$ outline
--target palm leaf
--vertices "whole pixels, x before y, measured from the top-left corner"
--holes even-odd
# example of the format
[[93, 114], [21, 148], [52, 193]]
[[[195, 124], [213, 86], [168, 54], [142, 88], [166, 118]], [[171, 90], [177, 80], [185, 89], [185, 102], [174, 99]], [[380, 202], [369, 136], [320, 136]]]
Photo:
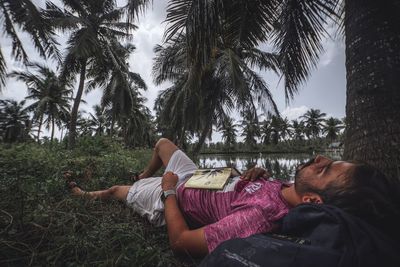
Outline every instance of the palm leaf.
[[128, 22], [132, 21], [138, 17], [140, 13], [144, 13], [148, 6], [153, 3], [153, 0], [128, 0], [128, 2], [126, 6], [125, 7], [126, 13], [127, 11], [127, 16]]
[[324, 27], [328, 20], [333, 18], [337, 15], [335, 9], [337, 4], [337, 0], [317, 0], [313, 1], [301, 0], [284, 0], [280, 8], [280, 15], [276, 23], [277, 26], [274, 33], [274, 43], [278, 48], [278, 52], [280, 55], [280, 61], [281, 69], [285, 78], [285, 94], [287, 102], [298, 91], [298, 86], [302, 84], [308, 77], [312, 68], [316, 66], [320, 54], [323, 50], [322, 43], [322, 39], [326, 34]]

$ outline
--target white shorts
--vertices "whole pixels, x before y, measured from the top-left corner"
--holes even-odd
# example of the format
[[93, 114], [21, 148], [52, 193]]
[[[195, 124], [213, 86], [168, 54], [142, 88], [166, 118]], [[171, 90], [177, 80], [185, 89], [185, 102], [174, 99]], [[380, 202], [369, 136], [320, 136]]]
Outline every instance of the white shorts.
[[[147, 218], [152, 225], [159, 226], [165, 225], [164, 212], [164, 205], [161, 200], [162, 189], [161, 188], [161, 183], [162, 177], [148, 177], [150, 178], [141, 179], [133, 184], [128, 193], [126, 201], [127, 205], [131, 207], [135, 212], [142, 216]], [[178, 150], [173, 153], [164, 173], [170, 171], [178, 175], [178, 185], [182, 184], [187, 178], [193, 174], [197, 167], [189, 157], [185, 153], [180, 150]]]

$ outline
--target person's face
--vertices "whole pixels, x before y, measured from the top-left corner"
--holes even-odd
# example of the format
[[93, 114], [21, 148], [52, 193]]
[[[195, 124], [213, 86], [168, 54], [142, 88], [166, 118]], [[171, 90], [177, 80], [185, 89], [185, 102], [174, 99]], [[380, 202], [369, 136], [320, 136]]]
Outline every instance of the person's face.
[[323, 189], [329, 182], [336, 181], [339, 183], [344, 180], [346, 174], [354, 165], [351, 163], [344, 161], [334, 161], [326, 157], [318, 155], [317, 157], [304, 164], [299, 166], [296, 171], [295, 178], [295, 186], [299, 189], [305, 186], [312, 187], [318, 189]]

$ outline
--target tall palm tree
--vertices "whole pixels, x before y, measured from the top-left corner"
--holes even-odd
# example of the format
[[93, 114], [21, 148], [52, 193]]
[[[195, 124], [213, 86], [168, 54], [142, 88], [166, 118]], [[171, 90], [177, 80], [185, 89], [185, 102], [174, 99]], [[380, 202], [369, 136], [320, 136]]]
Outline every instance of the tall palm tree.
[[70, 111], [70, 100], [72, 100], [72, 83], [69, 81], [62, 80], [57, 74], [47, 67], [38, 63], [29, 63], [28, 66], [32, 68], [36, 72], [24, 71], [14, 71], [9, 74], [10, 77], [13, 77], [22, 82], [26, 83], [28, 90], [28, 95], [26, 99], [35, 101], [27, 108], [34, 111], [34, 115], [33, 119], [39, 122], [37, 137], [37, 141], [39, 141], [42, 124], [45, 123], [48, 129], [51, 128], [51, 141], [53, 140], [56, 123], [59, 126], [63, 118]]
[[95, 135], [102, 136], [106, 131], [107, 123], [107, 119], [105, 113], [105, 109], [103, 108], [99, 105], [95, 105], [93, 106], [94, 114], [90, 113], [89, 112], [90, 117], [89, 119], [89, 123], [95, 134]]
[[88, 91], [98, 87], [104, 92], [101, 101], [102, 107], [106, 107], [108, 115], [111, 117], [111, 135], [112, 135], [114, 124], [118, 122], [123, 122], [128, 117], [132, 117], [132, 112], [136, 112], [139, 110], [143, 110], [142, 107], [144, 100], [140, 96], [139, 90], [147, 90], [147, 87], [144, 81], [138, 73], [130, 72], [128, 63], [129, 55], [135, 50], [134, 46], [129, 44], [125, 46], [115, 44], [113, 48], [114, 51], [121, 60], [121, 65], [124, 69], [124, 71], [109, 68], [108, 65], [103, 64], [95, 67], [89, 71], [89, 76], [94, 77], [88, 84]]
[[206, 137], [210, 135], [213, 125], [218, 126], [223, 118], [233, 109], [240, 110], [251, 110], [254, 114], [256, 110], [255, 101], [259, 101], [262, 107], [278, 112], [268, 88], [264, 81], [252, 68], [257, 67], [263, 69], [269, 69], [278, 70], [278, 63], [275, 55], [255, 48], [248, 48], [236, 43], [229, 43], [229, 38], [223, 39], [223, 37], [213, 51], [213, 59], [208, 65], [201, 69], [198, 65], [191, 63], [187, 50], [184, 34], [168, 43], [166, 47], [159, 46], [155, 47], [156, 57], [153, 69], [156, 84], [159, 84], [167, 80], [172, 81], [174, 85], [160, 94], [158, 104], [162, 103], [166, 110], [162, 112], [167, 117], [162, 121], [170, 121], [173, 128], [179, 130], [178, 136], [184, 136], [184, 132], [188, 131], [192, 134], [199, 133], [199, 142], [194, 150], [195, 154], [204, 142]]
[[[51, 22], [45, 18], [38, 7], [30, 0], [0, 0], [0, 17], [2, 18], [0, 21], [0, 31], [12, 40], [12, 56], [17, 60], [21, 60], [25, 63], [28, 63], [28, 56], [23, 43], [19, 36], [20, 29], [29, 34], [36, 49], [42, 57], [50, 56], [58, 60], [61, 58], [57, 48], [57, 43], [53, 36], [54, 34], [51, 28]], [[7, 65], [0, 46], [0, 92], [6, 81]]]
[[284, 141], [291, 138], [293, 134], [292, 132], [290, 123], [286, 117], [284, 118], [280, 118], [280, 136], [282, 140], [283, 141]]
[[24, 100], [20, 102], [14, 100], [8, 99], [6, 100], [0, 100], [0, 130], [2, 133], [3, 140], [6, 142], [14, 142], [23, 140], [27, 138], [30, 127], [30, 120], [28, 108], [25, 105], [26, 101]]
[[258, 1], [236, 0], [229, 1], [219, 0], [203, 1], [177, 0], [170, 3], [166, 21], [170, 23], [165, 36], [169, 39], [182, 31], [186, 31], [186, 39], [192, 60], [203, 66], [207, 64], [210, 59], [221, 29], [234, 35], [238, 32], [242, 33], [240, 41], [255, 45], [260, 41], [264, 41], [273, 34], [273, 44], [280, 55], [280, 59], [285, 85], [286, 96], [291, 97], [306, 80], [315, 66], [322, 51], [323, 36], [326, 35], [326, 26], [331, 20], [338, 21], [345, 36], [347, 83], [346, 112], [347, 123], [344, 158], [364, 160], [379, 168], [390, 176], [398, 176], [398, 167], [400, 163], [400, 138], [400, 89], [398, 91], [400, 62], [398, 55], [400, 43], [400, 5], [398, 1], [352, 0], [292, 0]]
[[[92, 122], [90, 118], [86, 116], [87, 112], [83, 110], [80, 110], [77, 115], [76, 128], [77, 132], [77, 136], [92, 136], [93, 134], [93, 127]], [[70, 117], [71, 119], [70, 114], [67, 114], [67, 116], [63, 118], [65, 124], [66, 130], [65, 136], [67, 137], [69, 136], [69, 132], [68, 130], [70, 127], [71, 122]]]
[[281, 126], [282, 118], [281, 120], [280, 116], [272, 115], [270, 118], [270, 130], [271, 134], [270, 137], [273, 145], [274, 144], [278, 144], [278, 143], [281, 138]]
[[260, 131], [258, 121], [258, 119], [256, 115], [250, 111], [242, 114], [244, 119], [241, 122], [242, 130], [242, 134], [241, 134], [244, 138], [244, 143], [249, 146], [252, 149], [256, 148], [257, 144], [257, 139], [260, 135]]
[[326, 113], [322, 113], [319, 109], [310, 109], [303, 115], [301, 117], [303, 120], [306, 128], [306, 132], [308, 132], [310, 136], [314, 139], [318, 138], [324, 126], [323, 122], [325, 121], [324, 117], [326, 116]]
[[260, 125], [260, 135], [262, 144], [266, 145], [270, 144], [271, 140], [271, 133], [272, 135], [271, 126], [271, 119], [269, 118], [270, 119], [265, 119]]
[[399, 169], [400, 163], [400, 105], [400, 92], [399, 88], [400, 80], [400, 61], [398, 54], [400, 47], [400, 16], [400, 1], [383, 1], [379, 2], [371, 0], [361, 1], [354, 1], [346, 0], [344, 9], [345, 15], [344, 26], [346, 50], [346, 71], [347, 83], [346, 106], [346, 127], [344, 147], [344, 158], [365, 161], [379, 168], [390, 177], [400, 177]]
[[330, 140], [332, 142], [336, 140], [340, 132], [344, 127], [341, 121], [341, 120], [331, 117], [325, 121], [325, 125], [323, 131], [326, 135], [326, 138]]
[[218, 129], [222, 134], [222, 140], [224, 140], [226, 147], [229, 148], [234, 147], [235, 143], [236, 145], [237, 129], [236, 130], [237, 125], [234, 122], [232, 118], [228, 117], [224, 119], [222, 123]]
[[294, 140], [298, 140], [300, 141], [304, 139], [305, 130], [305, 126], [303, 121], [300, 121], [296, 119], [294, 120], [292, 120], [291, 127], [293, 131], [293, 134]]
[[68, 0], [62, 0], [64, 7], [64, 11], [51, 2], [47, 2], [47, 9], [46, 13], [47, 17], [52, 19], [53, 26], [71, 34], [67, 42], [66, 56], [63, 61], [62, 68], [63, 75], [68, 76], [80, 75], [78, 88], [71, 112], [69, 135], [69, 147], [73, 148], [75, 141], [77, 116], [79, 107], [84, 89], [84, 84], [87, 77], [87, 72], [95, 66], [99, 66], [103, 64], [118, 71], [124, 71], [125, 63], [112, 48], [117, 46], [120, 40], [130, 38], [129, 31], [137, 27], [131, 23], [122, 22], [125, 10], [117, 7], [115, 0], [84, 0], [80, 1]]
[[146, 107], [139, 100], [124, 119], [120, 121], [122, 135], [124, 139], [124, 142], [127, 147], [151, 147], [155, 140], [155, 131], [150, 110]]

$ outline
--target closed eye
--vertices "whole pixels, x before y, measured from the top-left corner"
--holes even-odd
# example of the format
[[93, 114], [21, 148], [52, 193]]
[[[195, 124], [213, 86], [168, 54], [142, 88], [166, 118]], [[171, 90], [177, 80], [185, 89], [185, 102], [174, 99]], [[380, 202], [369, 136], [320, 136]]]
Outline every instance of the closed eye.
[[324, 167], [324, 173], [329, 173], [330, 169], [331, 171], [332, 164], [335, 162], [333, 161], [332, 161]]

